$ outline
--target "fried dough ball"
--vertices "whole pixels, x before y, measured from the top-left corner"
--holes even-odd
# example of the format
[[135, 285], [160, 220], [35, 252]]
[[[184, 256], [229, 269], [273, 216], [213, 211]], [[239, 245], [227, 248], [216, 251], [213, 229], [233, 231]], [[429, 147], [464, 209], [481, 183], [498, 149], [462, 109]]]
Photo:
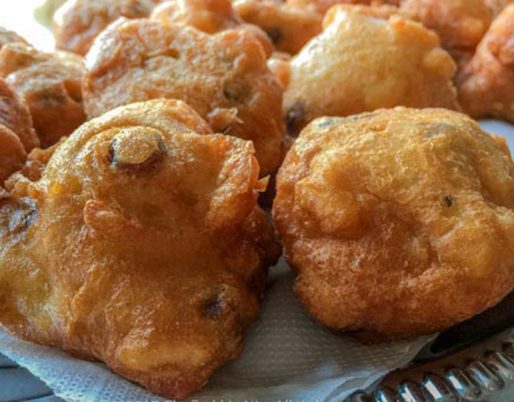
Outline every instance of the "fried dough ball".
[[487, 30], [492, 20], [491, 12], [483, 0], [401, 0], [400, 12], [406, 16], [420, 21], [427, 27], [436, 31], [441, 40], [442, 47], [446, 49], [458, 60], [473, 52]]
[[253, 141], [263, 175], [268, 175], [277, 169], [283, 157], [283, 125], [281, 114], [283, 89], [266, 66], [266, 57], [260, 44], [252, 34], [244, 30], [226, 30], [212, 36], [187, 26], [169, 24], [146, 19], [119, 21], [113, 24], [99, 36], [87, 58], [88, 71], [83, 82], [85, 108], [89, 117], [95, 117], [117, 106], [139, 101], [158, 98], [177, 98], [186, 102], [211, 124], [213, 131], [227, 134]]
[[6, 29], [0, 26], [0, 49], [5, 45], [9, 43], [23, 43], [27, 44], [27, 41], [22, 37], [15, 32]]
[[212, 34], [229, 29], [244, 29], [254, 34], [261, 44], [267, 56], [271, 55], [273, 51], [273, 45], [265, 32], [255, 25], [246, 24], [234, 10], [230, 0], [172, 0], [164, 2], [152, 11], [151, 18], [165, 22], [177, 24], [189, 25], [207, 33]]
[[32, 124], [30, 113], [27, 107], [7, 84], [0, 77], [0, 189], [7, 178], [14, 172], [20, 169], [24, 164], [28, 151], [39, 145], [39, 141]]
[[269, 36], [278, 51], [292, 54], [296, 54], [310, 39], [318, 34], [321, 30], [321, 16], [316, 12], [311, 10], [293, 7], [286, 4], [279, 4], [272, 1], [248, 0], [239, 0], [234, 3], [235, 9], [242, 19], [248, 23], [257, 25], [263, 29]]
[[69, 0], [58, 9], [54, 17], [53, 27], [57, 48], [83, 55], [87, 53], [97, 35], [101, 32], [112, 22], [120, 17], [129, 18], [141, 18], [149, 16], [154, 6], [160, 0]]
[[0, 51], [0, 74], [16, 91], [27, 104], [30, 110], [34, 125], [43, 147], [47, 147], [55, 143], [63, 136], [68, 135], [84, 121], [86, 117], [83, 109], [81, 84], [85, 69], [82, 57], [66, 52], [44, 53], [24, 44], [16, 43], [5, 45]]
[[467, 113], [476, 118], [490, 116], [501, 118], [514, 122], [514, 3], [503, 10], [493, 23], [477, 49], [476, 53], [466, 66], [460, 71], [457, 82], [460, 102]]
[[336, 331], [352, 331], [366, 341], [402, 338], [440, 331], [469, 318], [494, 305], [514, 289], [514, 167], [506, 142], [481, 131], [478, 124], [463, 114], [443, 109], [411, 109], [400, 107], [343, 118], [318, 118], [304, 129], [289, 152], [277, 178], [277, 191], [273, 211], [276, 224], [283, 241], [288, 261], [297, 273], [295, 292], [312, 316], [320, 322]]
[[0, 320], [3, 326], [16, 335], [34, 342], [56, 346], [81, 357], [103, 361], [114, 371], [160, 395], [172, 399], [182, 399], [199, 390], [219, 366], [240, 354], [244, 332], [258, 316], [268, 265], [276, 259], [279, 249], [274, 239], [272, 226], [255, 202], [262, 188], [252, 143], [233, 137], [210, 133], [208, 125], [186, 103], [170, 100], [154, 100], [118, 108], [83, 125], [57, 147], [44, 169], [40, 180], [18, 187], [14, 182], [11, 195], [0, 200], [0, 297], [2, 301]]
[[386, 20], [371, 17], [360, 12], [352, 11], [351, 7], [335, 6], [325, 15], [323, 32], [312, 40], [290, 61], [291, 71], [289, 84], [284, 96], [285, 114], [289, 132], [294, 135], [312, 119], [322, 116], [345, 116], [386, 107], [402, 106], [421, 107], [441, 107], [457, 109], [456, 92], [451, 81], [457, 67], [447, 52], [440, 48], [437, 36], [420, 24], [395, 15]]

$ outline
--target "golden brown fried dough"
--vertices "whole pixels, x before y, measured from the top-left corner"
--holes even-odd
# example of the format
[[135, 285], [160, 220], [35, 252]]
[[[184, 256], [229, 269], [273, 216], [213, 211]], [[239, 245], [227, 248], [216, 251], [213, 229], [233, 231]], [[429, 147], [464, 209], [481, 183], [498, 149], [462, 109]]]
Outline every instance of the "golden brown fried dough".
[[38, 147], [40, 143], [36, 133], [34, 129], [30, 112], [27, 106], [16, 94], [2, 78], [0, 78], [0, 124], [12, 131], [20, 140], [24, 148], [27, 152], [31, 151], [34, 147]]
[[21, 193], [26, 192], [27, 187], [31, 184], [31, 182], [39, 180], [45, 167], [56, 148], [67, 138], [63, 137], [60, 141], [52, 146], [45, 149], [35, 148], [28, 154], [24, 165], [7, 179], [4, 184], [5, 188], [6, 188], [13, 192]]
[[27, 41], [16, 33], [12, 31], [6, 29], [0, 26], [0, 49], [5, 45], [9, 43], [23, 43], [27, 44]]
[[0, 200], [0, 299], [0, 323], [16, 335], [35, 342], [56, 346], [79, 356], [103, 361], [114, 371], [170, 399], [182, 399], [199, 390], [219, 366], [240, 354], [244, 333], [257, 317], [266, 278], [266, 267], [277, 258], [278, 248], [274, 240], [272, 227], [256, 203], [258, 192], [263, 190], [251, 143], [231, 136], [210, 134], [209, 126], [189, 107], [180, 101], [156, 100], [121, 107], [85, 124], [57, 147], [44, 169], [40, 180], [19, 186], [12, 182], [12, 194]]
[[187, 26], [168, 24], [147, 19], [120, 21], [112, 25], [99, 36], [87, 59], [88, 71], [83, 84], [85, 108], [88, 116], [95, 117], [117, 106], [155, 98], [177, 98], [186, 102], [210, 123], [213, 130], [253, 141], [263, 175], [270, 174], [278, 168], [283, 155], [282, 88], [266, 65], [266, 57], [260, 44], [252, 34], [244, 30], [227, 30], [213, 35], [209, 35]]
[[490, 116], [501, 118], [514, 122], [514, 3], [503, 10], [493, 23], [477, 49], [476, 53], [460, 72], [457, 80], [460, 102], [467, 113], [476, 118]]
[[56, 48], [84, 55], [87, 53], [97, 35], [101, 32], [112, 22], [120, 17], [129, 18], [139, 18], [148, 17], [154, 5], [160, 1], [157, 0], [69, 0], [59, 8], [54, 18], [53, 28], [56, 41]]
[[418, 23], [406, 20], [396, 14], [387, 21], [352, 11], [349, 6], [335, 6], [325, 16], [323, 33], [311, 40], [291, 61], [291, 71], [289, 84], [284, 96], [285, 113], [289, 132], [294, 135], [312, 119], [322, 116], [345, 116], [379, 108], [396, 106], [429, 107], [433, 106], [457, 109], [456, 92], [451, 81], [457, 67], [447, 52], [440, 48], [437, 36]]
[[30, 113], [27, 107], [7, 84], [4, 80], [0, 78], [0, 191], [1, 193], [4, 181], [14, 172], [20, 169], [23, 165], [25, 161], [27, 152], [39, 145], [39, 141], [32, 124]]
[[5, 78], [6, 82], [12, 86], [29, 107], [34, 125], [43, 147], [47, 147], [55, 143], [63, 136], [68, 135], [84, 121], [86, 117], [83, 109], [81, 84], [85, 69], [82, 57], [66, 52], [44, 53], [24, 44], [16, 43], [5, 45], [0, 51], [0, 76]]
[[464, 56], [465, 59], [468, 54], [472, 54], [488, 28], [492, 20], [491, 12], [483, 0], [402, 0], [400, 7], [401, 14], [420, 21], [427, 27], [434, 30], [440, 37], [442, 47], [449, 51], [458, 61]]
[[316, 12], [312, 10], [293, 7], [286, 4], [279, 4], [272, 1], [248, 0], [241, 0], [234, 3], [235, 9], [242, 19], [248, 23], [257, 25], [263, 29], [269, 36], [278, 51], [295, 54], [313, 37], [321, 31], [321, 16]]
[[376, 7], [374, 6], [391, 5], [398, 6], [400, 0], [286, 0], [286, 4], [294, 7], [308, 9], [315, 11], [317, 11], [320, 15], [324, 15], [332, 6], [339, 5], [362, 5]]
[[0, 204], [3, 195], [3, 191], [2, 187], [5, 180], [13, 173], [23, 167], [27, 155], [24, 147], [19, 137], [11, 130], [0, 123]]
[[514, 289], [514, 166], [505, 142], [482, 131], [475, 121], [462, 114], [442, 109], [415, 109], [397, 108], [343, 118], [318, 118], [304, 129], [289, 152], [277, 178], [277, 194], [273, 210], [275, 221], [283, 240], [288, 261], [298, 274], [295, 287], [296, 294], [314, 318], [330, 328], [340, 331], [355, 331], [367, 341], [407, 337], [439, 331], [469, 318], [494, 305]]
[[497, 16], [507, 5], [514, 3], [514, 0], [484, 0], [486, 4], [492, 13], [493, 16]]
[[230, 0], [172, 0], [164, 2], [155, 8], [151, 14], [151, 18], [192, 26], [204, 32], [213, 34], [227, 29], [234, 28], [242, 23], [241, 19], [234, 11]]
[[398, 7], [387, 4], [373, 5], [363, 5], [355, 4], [357, 5], [345, 4], [341, 4], [337, 6], [338, 10], [342, 11], [344, 10], [350, 12], [357, 12], [365, 16], [379, 18], [384, 19], [388, 19], [394, 15], [401, 15]]
[[246, 24], [234, 10], [230, 0], [170, 0], [163, 3], [155, 8], [151, 16], [152, 19], [160, 20], [166, 23], [189, 25], [207, 33], [212, 34], [229, 29], [241, 29], [246, 30], [254, 34], [256, 38], [261, 44], [267, 56], [271, 55], [273, 51], [273, 44], [264, 31], [255, 25], [250, 24]]

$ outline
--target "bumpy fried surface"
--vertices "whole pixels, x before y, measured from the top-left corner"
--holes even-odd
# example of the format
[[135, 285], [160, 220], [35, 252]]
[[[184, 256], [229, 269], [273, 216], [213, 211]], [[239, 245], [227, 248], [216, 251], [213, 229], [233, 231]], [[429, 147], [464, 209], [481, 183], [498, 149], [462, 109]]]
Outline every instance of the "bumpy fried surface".
[[486, 4], [494, 16], [496, 16], [508, 5], [514, 3], [514, 0], [484, 0]]
[[357, 4], [353, 5], [347, 4], [338, 4], [338, 10], [344, 10], [349, 12], [354, 11], [366, 16], [384, 19], [388, 19], [394, 15], [401, 15], [398, 7], [386, 4], [374, 5], [361, 5]]
[[25, 39], [20, 36], [16, 33], [12, 31], [6, 29], [0, 26], [0, 49], [5, 45], [9, 43], [27, 43]]
[[24, 147], [27, 152], [40, 145], [40, 142], [34, 129], [30, 112], [27, 106], [17, 95], [5, 81], [4, 79], [0, 78], [0, 124], [6, 127], [16, 134], [19, 138]]
[[83, 125], [57, 148], [48, 162], [39, 181], [14, 187], [10, 197], [4, 197], [0, 204], [0, 321], [9, 331], [28, 340], [55, 346], [83, 357], [104, 361], [112, 370], [168, 398], [183, 398], [199, 390], [222, 363], [239, 355], [245, 330], [257, 317], [268, 264], [276, 259], [278, 250], [271, 226], [256, 203], [258, 191], [262, 190], [252, 144], [234, 137], [210, 134], [209, 126], [185, 103], [169, 100], [158, 100], [119, 108]]
[[238, 15], [234, 12], [230, 0], [173, 0], [167, 1], [156, 7], [152, 13], [151, 18], [165, 20], [175, 23], [179, 23], [192, 26], [206, 33], [214, 33], [235, 27], [241, 24], [241, 20]]
[[0, 78], [0, 192], [4, 181], [14, 172], [21, 168], [25, 161], [27, 152], [39, 145], [39, 141], [32, 124], [30, 113], [27, 107], [7, 84], [4, 80]]
[[151, 14], [151, 18], [165, 22], [177, 24], [189, 25], [207, 33], [212, 34], [229, 29], [241, 29], [246, 30], [254, 34], [261, 44], [267, 56], [271, 55], [274, 49], [271, 41], [264, 31], [255, 25], [245, 24], [241, 18], [234, 10], [230, 0], [171, 0], [163, 3], [155, 8]]
[[288, 260], [298, 274], [295, 291], [310, 313], [322, 323], [336, 330], [359, 332], [366, 340], [391, 339], [439, 331], [468, 318], [497, 303], [514, 288], [514, 167], [505, 141], [484, 133], [474, 121], [462, 114], [442, 109], [417, 109], [396, 108], [344, 118], [319, 118], [304, 129], [288, 154], [278, 176], [274, 213], [276, 223], [283, 240]]
[[91, 117], [97, 116], [117, 106], [155, 98], [177, 98], [186, 102], [211, 124], [213, 130], [253, 141], [263, 174], [267, 175], [277, 169], [283, 155], [283, 125], [281, 116], [282, 96], [283, 89], [266, 66], [266, 58], [261, 45], [252, 34], [244, 30], [227, 30], [211, 36], [188, 26], [170, 24], [146, 19], [122, 21], [113, 24], [99, 36], [87, 59], [88, 70], [83, 87], [86, 112]]
[[301, 8], [306, 8], [317, 12], [323, 16], [332, 6], [342, 4], [355, 5], [376, 6], [389, 5], [398, 6], [400, 0], [286, 0], [286, 3], [291, 6]]
[[436, 31], [440, 38], [442, 46], [446, 49], [457, 59], [468, 53], [474, 53], [473, 52], [487, 30], [491, 22], [492, 18], [491, 12], [483, 0], [402, 0], [400, 7], [402, 14], [420, 21], [427, 27]]
[[494, 116], [514, 122], [514, 3], [503, 10], [495, 20], [479, 45], [475, 54], [466, 66], [460, 72], [457, 81], [460, 101], [465, 111], [475, 117]]
[[347, 6], [335, 6], [326, 15], [324, 21], [324, 31], [307, 44], [291, 61], [290, 81], [284, 97], [285, 113], [289, 132], [295, 134], [312, 119], [322, 116], [343, 116], [393, 106], [429, 107], [433, 106], [457, 109], [456, 92], [451, 81], [456, 68], [450, 56], [440, 48], [437, 36], [418, 23], [394, 15], [386, 21], [353, 11]]
[[24, 147], [19, 137], [11, 130], [0, 123], [0, 202], [3, 195], [2, 187], [5, 180], [13, 173], [22, 167], [25, 161], [27, 155]]
[[250, 24], [254, 24], [262, 28], [268, 35], [271, 39], [275, 47], [278, 51], [295, 54], [313, 37], [321, 31], [321, 16], [316, 12], [312, 10], [288, 6], [287, 4], [279, 4], [272, 1], [248, 0], [240, 0], [235, 2], [234, 7], [243, 20]]
[[54, 18], [53, 28], [56, 42], [56, 47], [60, 49], [84, 55], [87, 53], [97, 35], [107, 27], [112, 22], [120, 17], [131, 18], [141, 18], [149, 16], [155, 3], [160, 2], [157, 0], [69, 0], [59, 8]]
[[66, 52], [44, 53], [24, 44], [17, 43], [5, 45], [0, 51], [0, 74], [16, 91], [27, 104], [30, 110], [34, 125], [43, 147], [47, 147], [55, 143], [63, 136], [68, 135], [84, 121], [86, 117], [83, 109], [81, 83], [85, 68], [82, 58], [71, 53]]

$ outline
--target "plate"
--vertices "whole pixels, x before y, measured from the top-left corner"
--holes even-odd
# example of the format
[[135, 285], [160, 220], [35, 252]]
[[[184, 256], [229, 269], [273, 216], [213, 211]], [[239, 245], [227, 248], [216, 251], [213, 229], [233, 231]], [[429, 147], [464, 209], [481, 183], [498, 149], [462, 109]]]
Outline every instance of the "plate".
[[408, 368], [391, 373], [382, 380], [379, 385], [369, 392], [360, 391], [347, 398], [347, 402], [514, 402], [514, 292], [498, 305], [476, 317], [444, 332], [422, 351]]
[[[498, 308], [493, 308], [486, 313], [443, 333], [427, 348], [422, 351], [408, 368], [390, 374], [370, 391], [360, 391], [348, 398], [345, 402], [487, 402], [514, 402], [514, 296], [510, 295]], [[6, 358], [0, 355], [0, 401], [58, 402], [62, 399], [57, 398], [47, 386], [27, 371]], [[0, 24], [21, 33], [40, 48], [48, 50], [52, 48], [51, 34], [26, 16], [31, 15], [26, 11], [42, 4], [42, 0], [26, 0], [27, 4], [22, 7], [8, 7], [0, 16]], [[484, 129], [495, 134], [504, 136], [508, 141], [510, 149], [514, 151], [514, 126], [497, 120], [484, 120], [480, 122]], [[48, 10], [40, 8], [38, 16], [42, 20], [48, 21]]]

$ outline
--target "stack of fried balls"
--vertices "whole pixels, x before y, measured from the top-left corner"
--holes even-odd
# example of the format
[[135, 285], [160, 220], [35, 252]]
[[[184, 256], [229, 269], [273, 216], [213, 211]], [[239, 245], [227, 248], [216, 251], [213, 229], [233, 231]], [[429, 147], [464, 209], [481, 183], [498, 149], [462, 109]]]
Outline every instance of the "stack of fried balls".
[[185, 398], [199, 391], [222, 364], [239, 356], [247, 330], [258, 318], [269, 269], [282, 252], [296, 275], [295, 292], [308, 314], [322, 325], [370, 344], [442, 331], [497, 304], [514, 289], [514, 164], [504, 139], [483, 131], [473, 118], [492, 117], [514, 122], [514, 0], [168, 0], [67, 0], [53, 16], [56, 51], [41, 52], [16, 33], [0, 28], [0, 325], [22, 339], [59, 348], [79, 357], [104, 362], [111, 370], [167, 398]]

